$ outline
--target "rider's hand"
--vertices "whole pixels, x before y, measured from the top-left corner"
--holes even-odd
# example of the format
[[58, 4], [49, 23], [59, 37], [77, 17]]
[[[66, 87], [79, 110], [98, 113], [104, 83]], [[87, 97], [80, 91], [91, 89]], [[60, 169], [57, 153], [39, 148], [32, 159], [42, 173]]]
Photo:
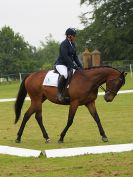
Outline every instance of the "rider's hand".
[[74, 69], [78, 70], [78, 66], [74, 65]]
[[75, 65], [74, 64], [74, 69], [78, 70], [82, 70], [84, 68], [79, 67]]

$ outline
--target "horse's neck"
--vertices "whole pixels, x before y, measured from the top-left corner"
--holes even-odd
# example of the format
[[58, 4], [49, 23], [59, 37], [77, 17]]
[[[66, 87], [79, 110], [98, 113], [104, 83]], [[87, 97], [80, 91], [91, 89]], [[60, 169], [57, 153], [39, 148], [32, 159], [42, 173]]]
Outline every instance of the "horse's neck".
[[102, 68], [96, 68], [88, 70], [85, 70], [84, 74], [85, 74], [89, 81], [95, 84], [95, 83], [99, 85], [101, 85], [107, 81], [107, 79], [113, 75], [114, 75], [119, 72], [111, 68], [104, 68], [100, 67]]

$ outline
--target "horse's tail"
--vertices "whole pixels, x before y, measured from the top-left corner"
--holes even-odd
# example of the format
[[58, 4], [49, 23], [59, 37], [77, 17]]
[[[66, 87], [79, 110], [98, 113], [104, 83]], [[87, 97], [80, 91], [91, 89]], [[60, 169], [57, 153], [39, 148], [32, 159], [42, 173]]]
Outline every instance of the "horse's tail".
[[16, 116], [15, 121], [15, 125], [17, 123], [21, 114], [21, 110], [26, 96], [27, 95], [27, 91], [25, 87], [25, 82], [26, 78], [30, 75], [27, 75], [22, 82], [19, 89], [17, 97], [15, 104], [15, 114]]

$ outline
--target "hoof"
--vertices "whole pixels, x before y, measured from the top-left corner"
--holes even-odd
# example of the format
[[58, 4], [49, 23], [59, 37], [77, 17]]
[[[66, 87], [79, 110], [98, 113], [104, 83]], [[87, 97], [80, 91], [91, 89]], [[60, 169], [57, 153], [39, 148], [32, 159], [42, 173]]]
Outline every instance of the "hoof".
[[60, 144], [64, 143], [64, 141], [62, 140], [58, 140], [59, 145]]
[[46, 139], [45, 143], [48, 144], [50, 143], [50, 139]]
[[18, 139], [15, 140], [16, 143], [20, 143], [22, 141]]
[[108, 138], [106, 137], [102, 137], [103, 142], [108, 142]]

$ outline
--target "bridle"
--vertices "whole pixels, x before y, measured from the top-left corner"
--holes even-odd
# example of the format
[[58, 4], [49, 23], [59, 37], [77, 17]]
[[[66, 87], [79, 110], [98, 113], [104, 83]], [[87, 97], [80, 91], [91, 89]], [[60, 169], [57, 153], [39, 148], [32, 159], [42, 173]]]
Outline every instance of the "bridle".
[[[111, 90], [111, 89], [107, 87], [107, 89], [106, 89], [101, 85], [102, 86], [98, 86], [105, 92], [105, 94], [108, 92], [112, 93], [116, 96], [118, 91], [114, 90]], [[123, 79], [121, 77], [117, 77], [117, 78], [109, 80], [108, 82], [113, 82], [111, 81], [119, 80], [121, 84], [122, 81], [123, 83]]]
[[99, 87], [105, 92], [106, 95], [107, 92], [114, 93], [112, 94], [117, 95], [117, 91], [114, 91], [108, 88], [106, 89], [102, 86]]

